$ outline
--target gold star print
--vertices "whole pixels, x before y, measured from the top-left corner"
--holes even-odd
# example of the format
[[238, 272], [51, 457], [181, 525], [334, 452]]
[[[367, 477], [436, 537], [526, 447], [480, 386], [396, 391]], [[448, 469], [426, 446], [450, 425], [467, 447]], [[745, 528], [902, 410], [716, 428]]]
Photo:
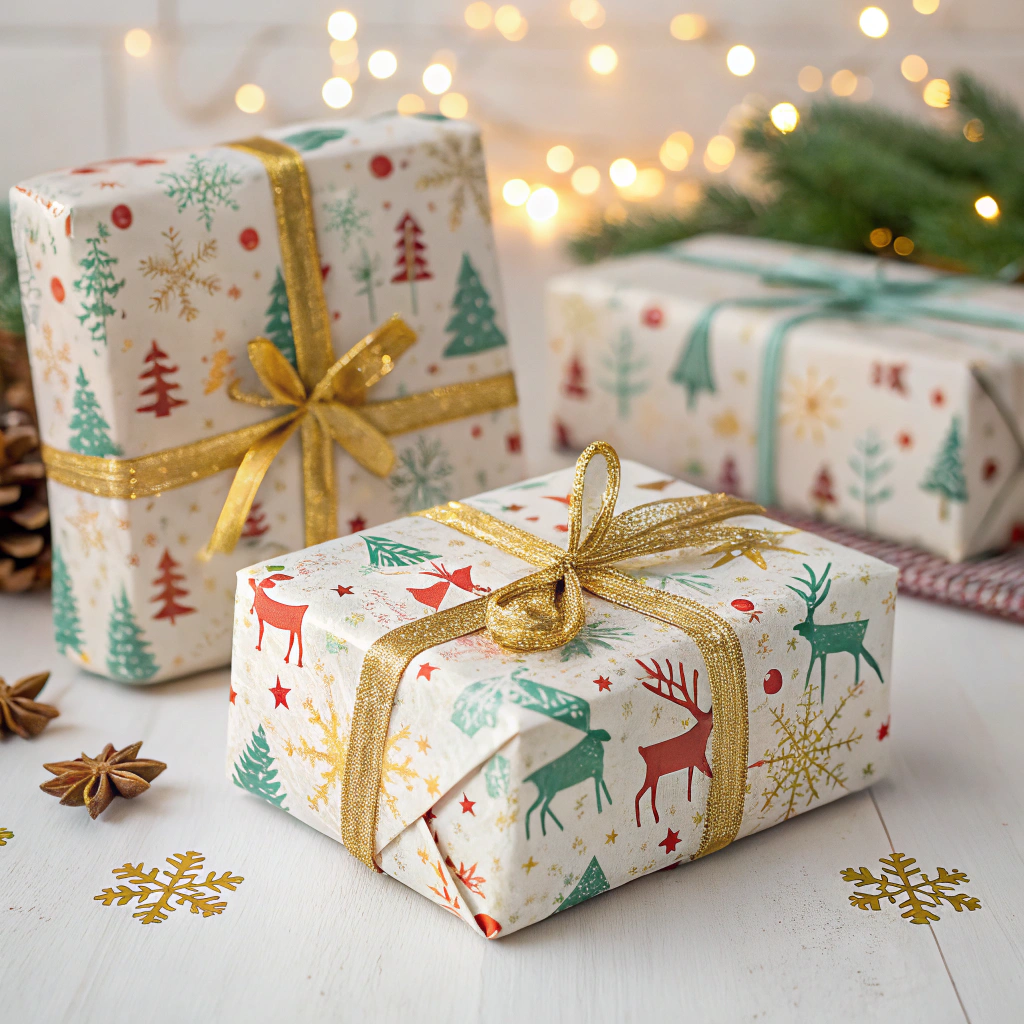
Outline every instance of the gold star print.
[[795, 650], [796, 646], [797, 646], [797, 642], [796, 638], [790, 638], [787, 643], [788, 650]]
[[97, 522], [99, 515], [98, 511], [88, 511], [83, 503], [79, 500], [78, 504], [79, 508], [77, 515], [68, 517], [67, 522], [78, 532], [80, 544], [84, 554], [88, 555], [94, 547], [98, 550], [105, 551], [105, 544], [102, 530], [98, 527]]
[[538, 866], [537, 862], [533, 861], [532, 854], [528, 861], [521, 865], [528, 875], [532, 869]]
[[782, 537], [793, 535], [796, 531], [783, 532], [766, 530], [751, 530], [747, 540], [735, 543], [727, 541], [708, 550], [704, 554], [720, 554], [721, 556], [712, 566], [713, 568], [726, 564], [739, 557], [745, 557], [763, 570], [767, 570], [767, 564], [762, 552], [768, 550], [799, 554], [805, 554], [797, 550], [781, 546], [777, 543]]
[[424, 848], [419, 848], [417, 852], [420, 858], [423, 863], [427, 863], [430, 859], [430, 855], [428, 851]]
[[226, 331], [223, 329], [219, 329], [214, 332], [214, 343], [219, 343], [224, 341], [226, 337]]
[[427, 789], [428, 795], [432, 797], [438, 797], [442, 794], [439, 785], [438, 776], [431, 776], [424, 779]]
[[612, 833], [606, 834], [606, 844], [614, 844], [616, 839], [618, 835], [613, 828]]
[[425, 754], [430, 747], [427, 736], [420, 736], [416, 742], [420, 752]]
[[638, 489], [642, 489], [660, 492], [664, 490], [668, 486], [676, 481], [669, 479], [665, 479], [636, 485]]

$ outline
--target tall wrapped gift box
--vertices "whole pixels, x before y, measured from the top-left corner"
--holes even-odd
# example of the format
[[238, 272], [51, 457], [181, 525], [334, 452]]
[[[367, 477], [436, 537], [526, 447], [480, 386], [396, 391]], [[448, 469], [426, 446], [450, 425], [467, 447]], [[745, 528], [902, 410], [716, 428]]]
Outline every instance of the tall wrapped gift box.
[[1007, 544], [1016, 521], [1024, 520], [1021, 357], [1024, 352], [1024, 289], [846, 254], [761, 240], [705, 236], [656, 252], [573, 270], [550, 281], [547, 295], [548, 375], [556, 439], [564, 446], [580, 448], [595, 437], [606, 437], [627, 454], [709, 487], [922, 547], [954, 562]]
[[[478, 495], [246, 569], [238, 575], [227, 769], [235, 784], [291, 813], [490, 937], [508, 934], [624, 883], [704, 854], [875, 782], [887, 769], [896, 570], [887, 564], [752, 513], [752, 504], [706, 493], [634, 462], [622, 464], [603, 446], [587, 453], [586, 496], [571, 469]], [[593, 529], [582, 540], [576, 528], [585, 511]]]
[[[59, 649], [92, 671], [130, 682], [154, 682], [228, 662], [234, 573], [244, 565], [471, 491], [521, 478], [520, 439], [479, 133], [469, 123], [393, 115], [362, 121], [332, 121], [273, 131], [261, 140], [94, 163], [29, 180], [11, 191], [23, 304], [48, 472], [54, 536], [54, 616]], [[231, 482], [240, 462], [249, 479]], [[359, 342], [380, 327], [371, 345]]]

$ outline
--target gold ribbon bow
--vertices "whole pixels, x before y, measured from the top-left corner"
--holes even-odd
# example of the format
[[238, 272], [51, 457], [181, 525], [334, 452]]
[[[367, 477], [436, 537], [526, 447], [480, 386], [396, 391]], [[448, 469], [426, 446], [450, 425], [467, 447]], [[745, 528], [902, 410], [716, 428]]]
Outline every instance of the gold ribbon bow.
[[[734, 840], [742, 822], [747, 760], [747, 697], [744, 661], [738, 636], [725, 619], [693, 600], [650, 588], [614, 567], [616, 563], [671, 550], [728, 544], [741, 545], [762, 537], [764, 531], [722, 524], [731, 517], [764, 512], [760, 506], [718, 493], [652, 502], [615, 515], [621, 469], [616, 451], [605, 442], [595, 442], [579, 456], [569, 507], [568, 544], [566, 550], [458, 501], [417, 513], [496, 547], [537, 567], [536, 571], [492, 593], [395, 628], [372, 644], [364, 659], [355, 700], [342, 793], [341, 832], [346, 848], [366, 864], [375, 868], [375, 837], [382, 763], [391, 710], [401, 677], [412, 658], [426, 649], [484, 628], [504, 648], [523, 653], [554, 649], [570, 641], [585, 624], [583, 591], [676, 626], [694, 640], [705, 662], [716, 717], [712, 738], [712, 777], [698, 857], [721, 848]], [[605, 461], [606, 477], [596, 512], [587, 523], [585, 493], [589, 465], [597, 454]]]
[[268, 395], [245, 394], [232, 386], [231, 398], [260, 406], [293, 406], [295, 410], [267, 421], [136, 458], [108, 458], [67, 452], [44, 445], [41, 452], [51, 481], [108, 498], [133, 499], [155, 495], [238, 467], [204, 557], [234, 549], [258, 489], [273, 459], [296, 430], [301, 431], [306, 546], [337, 536], [337, 504], [332, 441], [338, 444], [362, 466], [380, 477], [389, 474], [395, 456], [386, 437], [517, 404], [512, 373], [447, 386], [393, 400], [367, 403], [366, 392], [394, 367], [395, 360], [417, 339], [415, 334], [397, 315], [365, 338], [335, 362], [314, 225], [311, 190], [301, 154], [286, 144], [258, 137], [230, 145], [260, 160], [268, 174], [275, 210], [282, 265], [296, 355], [297, 371], [266, 337], [249, 342], [248, 356]]

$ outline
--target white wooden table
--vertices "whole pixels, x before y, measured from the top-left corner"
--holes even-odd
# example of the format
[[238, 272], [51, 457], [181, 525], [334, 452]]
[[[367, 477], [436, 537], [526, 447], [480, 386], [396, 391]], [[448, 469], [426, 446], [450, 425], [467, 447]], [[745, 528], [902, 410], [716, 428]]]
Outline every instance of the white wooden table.
[[[37, 739], [0, 743], [0, 824], [16, 833], [0, 851], [0, 1020], [18, 1022], [336, 1021], [340, 1020], [791, 1021], [1007, 1022], [1020, 1020], [1024, 999], [1022, 720], [1024, 716], [1024, 628], [908, 599], [898, 605], [892, 716], [893, 774], [872, 788], [743, 841], [700, 862], [639, 880], [501, 941], [489, 942], [387, 876], [373, 875], [331, 840], [231, 785], [223, 770], [229, 676], [222, 670], [152, 688], [128, 688], [81, 673], [53, 653], [47, 595], [0, 599], [0, 666], [8, 682], [43, 667], [54, 671], [44, 694], [62, 713]], [[206, 867], [245, 876], [219, 917], [204, 918], [179, 909], [159, 926], [139, 924], [129, 907], [105, 907], [93, 899], [126, 861], [164, 868], [164, 857], [191, 849], [206, 855]], [[878, 914], [851, 908], [841, 868], [877, 863], [894, 848], [918, 859], [921, 868], [963, 868], [983, 908], [967, 914], [944, 910], [935, 925], [914, 926], [888, 905]], [[117, 800], [97, 822], [39, 791], [43, 762], [97, 753], [108, 739], [121, 747], [142, 738], [143, 753], [170, 764], [151, 791], [133, 802]]]

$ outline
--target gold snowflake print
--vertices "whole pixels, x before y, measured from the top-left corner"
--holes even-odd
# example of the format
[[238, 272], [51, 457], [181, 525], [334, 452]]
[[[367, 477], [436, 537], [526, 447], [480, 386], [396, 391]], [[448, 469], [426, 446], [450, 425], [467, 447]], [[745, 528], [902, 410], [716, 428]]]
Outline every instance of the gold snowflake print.
[[98, 525], [99, 511], [88, 511], [79, 497], [78, 502], [78, 513], [74, 516], [68, 516], [67, 521], [78, 533], [79, 539], [83, 554], [89, 555], [93, 548], [100, 551], [105, 551], [105, 542], [103, 532]]
[[779, 709], [769, 708], [774, 721], [778, 744], [776, 751], [767, 751], [758, 766], [766, 765], [771, 786], [764, 788], [762, 814], [777, 806], [782, 809], [778, 821], [789, 819], [819, 799], [825, 786], [846, 789], [842, 762], [834, 763], [834, 755], [841, 750], [849, 750], [863, 738], [854, 727], [844, 739], [835, 733], [835, 725], [848, 701], [863, 692], [863, 683], [852, 685], [829, 716], [815, 701], [813, 689], [807, 689], [803, 699], [796, 705], [801, 710], [794, 718], [786, 717], [784, 703]]
[[171, 228], [162, 234], [167, 241], [168, 257], [150, 257], [140, 260], [139, 268], [144, 277], [155, 279], [160, 285], [150, 298], [150, 308], [156, 312], [168, 312], [173, 300], [177, 300], [179, 307], [179, 317], [191, 323], [200, 313], [192, 301], [192, 289], [197, 288], [211, 295], [220, 290], [219, 278], [215, 275], [200, 276], [198, 269], [200, 265], [214, 258], [217, 251], [217, 241], [211, 240], [201, 242], [192, 256], [184, 256], [178, 232]]
[[843, 399], [836, 394], [836, 383], [832, 377], [819, 377], [817, 369], [810, 367], [803, 378], [791, 375], [787, 380], [781, 398], [782, 414], [780, 418], [781, 425], [792, 425], [796, 439], [810, 437], [817, 445], [824, 442], [826, 428], [834, 430], [841, 424], [834, 411], [844, 406]]
[[0, 826], [0, 846], [6, 846], [7, 840], [14, 838], [15, 833], [8, 828]]
[[461, 225], [468, 195], [472, 200], [482, 220], [489, 224], [491, 220], [486, 173], [480, 137], [475, 135], [465, 139], [465, 146], [461, 136], [453, 132], [446, 132], [439, 143], [428, 143], [423, 148], [426, 155], [436, 161], [436, 170], [419, 178], [415, 186], [420, 190], [454, 186], [450, 198], [449, 227], [454, 231]]
[[849, 896], [850, 903], [858, 909], [879, 911], [884, 899], [894, 906], [899, 898], [905, 898], [898, 905], [903, 912], [901, 916], [916, 924], [926, 924], [941, 919], [934, 911], [942, 907], [944, 901], [957, 912], [973, 911], [982, 907], [979, 899], [961, 892], [955, 892], [953, 888], [971, 880], [958, 868], [950, 871], [938, 866], [934, 878], [930, 878], [916, 866], [916, 859], [895, 851], [890, 857], [878, 858], [885, 867], [878, 877], [866, 867], [844, 869], [841, 873], [844, 880], [866, 888], [876, 888], [875, 892], [856, 891]]
[[66, 343], [58, 349], [54, 345], [52, 328], [49, 323], [44, 323], [42, 329], [45, 344], [34, 347], [32, 353], [35, 358], [36, 366], [41, 368], [44, 383], [50, 384], [53, 379], [60, 391], [67, 391], [70, 383], [68, 375], [63, 367], [71, 362], [70, 346]]
[[728, 409], [723, 412], [711, 420], [711, 426], [716, 434], [724, 438], [729, 438], [737, 436], [742, 428], [736, 415], [732, 409]]

